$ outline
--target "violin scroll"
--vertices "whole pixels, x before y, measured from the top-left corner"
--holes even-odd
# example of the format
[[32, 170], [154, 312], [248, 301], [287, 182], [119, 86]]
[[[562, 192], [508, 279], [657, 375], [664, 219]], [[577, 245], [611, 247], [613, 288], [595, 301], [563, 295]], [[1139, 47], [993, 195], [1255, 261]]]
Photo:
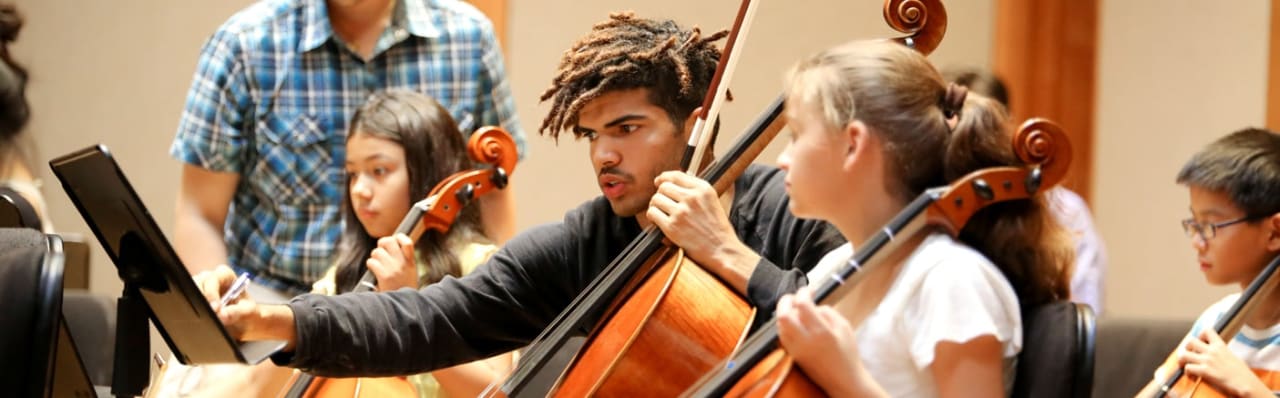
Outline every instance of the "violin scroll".
[[912, 48], [925, 55], [929, 54], [937, 48], [945, 34], [947, 23], [947, 14], [940, 0], [886, 0], [883, 11], [885, 22], [895, 30], [910, 35], [893, 39], [898, 42]]
[[446, 233], [460, 211], [470, 200], [482, 196], [495, 189], [503, 189], [507, 184], [508, 178], [518, 159], [516, 144], [510, 134], [500, 128], [489, 126], [476, 131], [468, 141], [468, 154], [473, 160], [492, 165], [494, 167], [459, 172], [454, 174], [437, 184], [428, 195], [429, 207], [419, 214], [410, 213], [406, 220], [420, 217], [421, 221], [408, 236], [415, 239], [428, 229]]
[[511, 171], [513, 171], [518, 158], [517, 146], [509, 133], [498, 127], [487, 126], [473, 133], [468, 141], [467, 149], [470, 157], [475, 161], [492, 165], [501, 170], [500, 175], [493, 183], [502, 189], [506, 184], [506, 178]]

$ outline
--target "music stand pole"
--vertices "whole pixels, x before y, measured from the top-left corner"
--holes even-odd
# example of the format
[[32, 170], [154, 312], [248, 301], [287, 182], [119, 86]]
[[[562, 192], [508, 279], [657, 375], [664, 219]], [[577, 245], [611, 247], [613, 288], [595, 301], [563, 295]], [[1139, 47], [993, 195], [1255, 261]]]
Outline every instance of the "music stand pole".
[[149, 381], [150, 364], [148, 362], [148, 355], [151, 351], [149, 341], [150, 334], [148, 316], [149, 310], [136, 287], [126, 281], [126, 285], [117, 303], [117, 313], [115, 343], [113, 357], [112, 394], [118, 397], [132, 397], [141, 396]]

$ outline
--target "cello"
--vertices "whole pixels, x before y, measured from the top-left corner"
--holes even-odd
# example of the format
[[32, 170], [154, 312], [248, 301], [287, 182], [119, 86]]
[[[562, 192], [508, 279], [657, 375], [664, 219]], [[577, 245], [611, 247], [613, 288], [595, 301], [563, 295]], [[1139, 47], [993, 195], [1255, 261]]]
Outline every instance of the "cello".
[[[1280, 255], [1269, 263], [1249, 285], [1237, 300], [1221, 318], [1214, 325], [1214, 331], [1226, 342], [1230, 343], [1243, 326], [1245, 321], [1258, 302], [1272, 293], [1280, 279], [1273, 277], [1280, 265]], [[1209, 386], [1203, 384], [1201, 378], [1185, 374], [1185, 368], [1179, 367], [1162, 382], [1155, 393], [1155, 398], [1162, 398], [1168, 395], [1179, 397], [1209, 398], [1228, 397], [1229, 395]]]
[[[439, 182], [425, 198], [413, 204], [394, 233], [408, 235], [415, 243], [428, 229], [444, 233], [448, 231], [461, 210], [474, 199], [497, 189], [505, 188], [518, 159], [516, 144], [508, 132], [496, 127], [484, 127], [472, 134], [467, 143], [467, 153], [473, 161], [490, 165], [485, 168], [458, 172]], [[286, 398], [417, 396], [414, 388], [404, 377], [360, 378], [327, 378], [296, 371], [287, 383], [289, 387], [283, 392]], [[376, 277], [367, 269], [351, 292], [369, 292], [376, 290]]]
[[[956, 237], [969, 218], [982, 208], [993, 203], [1029, 198], [1059, 183], [1065, 175], [1071, 159], [1071, 148], [1064, 132], [1055, 124], [1043, 119], [1031, 119], [1023, 124], [1013, 138], [1012, 144], [1016, 154], [1028, 166], [1020, 167], [1008, 166], [987, 168], [975, 171], [946, 186], [926, 190], [910, 203], [876, 234], [860, 245], [855, 255], [814, 289], [814, 302], [821, 304], [830, 304], [838, 301], [871, 274], [891, 269], [880, 267], [876, 253], [896, 251], [899, 244], [910, 239], [894, 239], [901, 236], [914, 236], [929, 228], [938, 228]], [[825, 395], [795, 364], [793, 360], [779, 345], [776, 321], [772, 321], [751, 338], [717, 373], [709, 374], [685, 395], [696, 397], [726, 396], [733, 397], [818, 396]]]
[[[613, 261], [536, 340], [502, 390], [511, 396], [537, 396], [547, 394], [566, 396], [635, 394], [637, 390], [654, 395], [674, 395], [680, 393], [735, 349], [747, 335], [754, 311], [738, 293], [714, 276], [682, 256], [680, 248], [664, 243], [661, 232], [650, 227]], [[699, 176], [724, 193], [782, 126], [782, 99], [778, 99], [726, 155]], [[937, 16], [932, 24], [923, 24], [925, 12], [918, 1], [891, 1], [885, 16], [893, 27], [913, 26], [915, 35], [907, 40], [932, 50], [945, 26], [945, 17]], [[601, 319], [587, 343], [553, 387], [534, 386], [534, 379], [558, 376], [565, 367], [550, 364], [552, 355], [568, 345], [568, 338], [580, 329], [591, 325], [589, 319]], [[712, 123], [718, 105], [714, 100], [723, 89], [727, 68], [718, 66], [714, 82], [702, 109], [708, 111], [697, 119], [691, 140], [709, 136], [699, 133]], [[738, 31], [751, 13], [752, 5], [746, 3], [740, 8], [734, 31]], [[740, 48], [742, 41], [732, 34], [727, 48]], [[703, 158], [685, 151], [685, 165]], [[722, 64], [733, 58], [731, 51], [720, 59]], [[696, 163], [690, 170], [700, 170]]]

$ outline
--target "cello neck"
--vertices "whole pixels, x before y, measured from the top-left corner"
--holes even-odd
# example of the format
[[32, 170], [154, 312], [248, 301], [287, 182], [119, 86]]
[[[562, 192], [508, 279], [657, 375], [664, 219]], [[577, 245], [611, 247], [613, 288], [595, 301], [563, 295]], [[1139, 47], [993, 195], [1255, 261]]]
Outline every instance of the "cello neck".
[[1255, 308], [1275, 291], [1276, 285], [1280, 283], [1280, 278], [1274, 278], [1275, 273], [1280, 266], [1280, 256], [1276, 256], [1259, 274], [1242, 293], [1239, 299], [1215, 325], [1215, 330], [1225, 341], [1229, 341], [1242, 327], [1247, 320], [1249, 315]]
[[[1214, 330], [1225, 342], [1230, 342], [1243, 326], [1249, 315], [1260, 303], [1273, 293], [1280, 278], [1273, 277], [1280, 266], [1280, 256], [1276, 256], [1249, 285], [1228, 311], [1215, 323]], [[1185, 368], [1180, 367], [1163, 382], [1155, 394], [1157, 398], [1164, 397], [1171, 392], [1185, 374]]]

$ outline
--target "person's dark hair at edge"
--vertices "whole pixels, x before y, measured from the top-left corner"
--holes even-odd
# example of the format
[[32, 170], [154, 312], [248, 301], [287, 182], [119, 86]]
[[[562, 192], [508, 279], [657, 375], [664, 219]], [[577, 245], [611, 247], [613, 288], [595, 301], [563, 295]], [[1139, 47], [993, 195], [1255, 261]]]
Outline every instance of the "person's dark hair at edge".
[[25, 128], [30, 118], [30, 110], [25, 94], [28, 77], [27, 70], [13, 60], [8, 46], [15, 41], [24, 22], [14, 4], [0, 4], [0, 59], [3, 63], [0, 67], [0, 159], [12, 156], [23, 156], [18, 149], [17, 138]]

